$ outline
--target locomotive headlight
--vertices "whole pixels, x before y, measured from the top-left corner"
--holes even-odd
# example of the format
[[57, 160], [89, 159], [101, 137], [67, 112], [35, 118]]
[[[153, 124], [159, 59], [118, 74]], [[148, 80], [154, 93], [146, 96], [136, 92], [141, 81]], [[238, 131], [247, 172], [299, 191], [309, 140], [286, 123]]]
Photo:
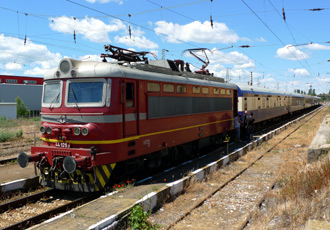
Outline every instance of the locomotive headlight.
[[46, 132], [46, 130], [45, 126], [41, 126], [40, 128], [40, 132], [43, 134], [47, 133]]
[[69, 72], [70, 68], [70, 64], [67, 60], [63, 60], [60, 64], [60, 67], [59, 67], [61, 71], [61, 72], [65, 73], [65, 74]]
[[74, 133], [76, 136], [80, 135], [81, 131], [79, 127], [75, 127], [74, 129]]
[[88, 128], [87, 127], [83, 127], [85, 128], [82, 128], [82, 135], [87, 136], [89, 132]]
[[48, 126], [46, 130], [47, 134], [51, 134], [52, 133], [52, 129], [49, 125], [49, 128]]

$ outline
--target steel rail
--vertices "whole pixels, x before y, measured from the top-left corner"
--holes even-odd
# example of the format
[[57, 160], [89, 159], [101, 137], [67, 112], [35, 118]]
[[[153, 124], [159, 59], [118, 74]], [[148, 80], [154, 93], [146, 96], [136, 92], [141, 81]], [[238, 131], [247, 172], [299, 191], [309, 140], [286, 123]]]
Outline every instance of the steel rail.
[[34, 194], [24, 197], [14, 200], [1, 204], [0, 205], [0, 213], [2, 213], [8, 210], [17, 208], [23, 206], [28, 203], [37, 201], [46, 196], [50, 196], [53, 192], [54, 194], [54, 189], [50, 189], [45, 191], [44, 191]]
[[37, 224], [43, 221], [51, 218], [60, 213], [65, 212], [78, 206], [95, 199], [99, 197], [101, 193], [95, 193], [91, 194], [87, 194], [89, 195], [79, 198], [71, 202], [45, 212], [40, 214], [21, 221], [9, 226], [2, 228], [2, 230], [8, 230], [25, 229], [32, 226]]
[[12, 157], [14, 158], [9, 158], [0, 160], [0, 165], [4, 165], [9, 163], [12, 162], [16, 162], [17, 161], [17, 157]]

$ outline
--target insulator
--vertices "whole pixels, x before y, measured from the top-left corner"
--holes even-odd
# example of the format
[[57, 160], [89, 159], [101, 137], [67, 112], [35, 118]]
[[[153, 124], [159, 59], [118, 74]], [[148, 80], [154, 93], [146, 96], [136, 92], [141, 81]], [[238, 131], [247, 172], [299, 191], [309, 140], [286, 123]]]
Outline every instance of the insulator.
[[211, 26], [213, 29], [213, 21], [212, 16], [211, 14], [210, 19]]
[[283, 7], [282, 9], [283, 19], [286, 23], [286, 17], [285, 12]]

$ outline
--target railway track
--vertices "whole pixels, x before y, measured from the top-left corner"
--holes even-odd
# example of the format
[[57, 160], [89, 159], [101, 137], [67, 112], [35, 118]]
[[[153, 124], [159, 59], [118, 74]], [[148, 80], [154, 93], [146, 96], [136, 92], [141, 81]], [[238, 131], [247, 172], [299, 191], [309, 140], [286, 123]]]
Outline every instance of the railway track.
[[[244, 166], [235, 172], [226, 177], [226, 179], [219, 183], [219, 177], [214, 180], [211, 179], [205, 183], [203, 188], [198, 188], [198, 190], [204, 190], [208, 192], [201, 197], [200, 192], [188, 194], [188, 196], [180, 201], [187, 204], [179, 206], [175, 204], [169, 205], [172, 210], [163, 209], [150, 217], [150, 222], [159, 223], [164, 227], [161, 229], [180, 229], [185, 228], [197, 229], [206, 226], [201, 224], [216, 210], [220, 210], [215, 219], [218, 223], [211, 223], [215, 225], [208, 226], [209, 230], [213, 227], [223, 229], [244, 229], [255, 210], [264, 200], [267, 193], [274, 185], [276, 181], [276, 177], [264, 175], [265, 181], [259, 183], [260, 188], [257, 187], [253, 188], [251, 181], [262, 180], [255, 175], [266, 173], [273, 164], [274, 167], [280, 163], [276, 156], [272, 158], [269, 157], [270, 153], [275, 151], [278, 146], [285, 142], [285, 140], [296, 133], [299, 129], [313, 118], [319, 114], [321, 109], [307, 118], [300, 124], [286, 135], [280, 140], [259, 154], [250, 162], [241, 162]], [[247, 199], [253, 200], [252, 205], [245, 209], [243, 205], [236, 205], [235, 202], [243, 202], [243, 198], [246, 194], [248, 190], [254, 190], [262, 194], [257, 197], [250, 195]], [[259, 165], [266, 165], [269, 167], [263, 168]], [[169, 220], [164, 220], [163, 216], [167, 216]], [[267, 187], [262, 183], [267, 181]], [[197, 216], [199, 216], [200, 221], [196, 221]], [[176, 216], [176, 218], [172, 218], [168, 216]], [[223, 217], [221, 212], [226, 213]], [[258, 173], [258, 166], [261, 170]], [[226, 222], [228, 225], [221, 225]], [[230, 222], [231, 217], [234, 221]], [[179, 202], [180, 196], [177, 200]]]
[[[73, 208], [90, 201], [99, 197], [100, 195], [99, 193], [95, 193], [86, 195], [78, 195], [76, 194], [73, 196], [63, 192], [52, 189], [41, 192], [4, 203], [0, 205], [0, 217], [2, 228], [7, 230], [12, 229], [25, 229], [46, 220], [51, 218], [60, 213], [65, 212]], [[4, 216], [16, 216], [15, 223], [10, 223], [13, 221], [6, 221], [7, 225], [3, 226], [5, 221]], [[24, 216], [27, 215], [30, 217], [23, 219], [19, 218], [19, 216]], [[51, 202], [58, 203], [53, 205], [42, 205], [52, 203]], [[64, 200], [63, 202], [59, 202], [60, 198]], [[33, 212], [37, 214], [30, 215]], [[26, 213], [22, 214], [25, 209]], [[32, 210], [31, 212], [26, 210]]]
[[16, 163], [17, 159], [17, 157], [10, 157], [12, 158], [1, 159], [0, 161], [0, 165], [5, 165], [9, 163]]

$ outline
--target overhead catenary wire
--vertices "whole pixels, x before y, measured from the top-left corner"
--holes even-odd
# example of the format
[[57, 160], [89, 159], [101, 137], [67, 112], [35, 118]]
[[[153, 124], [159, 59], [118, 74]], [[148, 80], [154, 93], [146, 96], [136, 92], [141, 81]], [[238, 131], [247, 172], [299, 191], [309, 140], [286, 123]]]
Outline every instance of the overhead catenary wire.
[[[210, 1], [211, 0], [207, 0], [203, 1], [195, 1], [196, 3], [200, 3], [208, 1], [209, 3]], [[251, 57], [252, 60], [250, 61], [258, 61], [256, 59], [252, 58]], [[164, 10], [164, 6], [162, 9], [155, 9], [158, 10]], [[29, 35], [29, 39], [31, 37], [30, 33]], [[70, 39], [71, 41], [72, 43], [72, 39]], [[238, 48], [240, 47], [234, 46]], [[18, 14], [17, 11], [16, 14]], [[131, 14], [134, 15], [134, 13]], [[170, 8], [172, 7], [167, 7]], [[184, 5], [183, 3], [182, 5]], [[213, 14], [212, 16], [214, 16]]]
[[[262, 23], [277, 39], [281, 42], [283, 46], [286, 46], [284, 42], [280, 39], [270, 27], [261, 19], [249, 5], [243, 0], [242, 1], [250, 11], [254, 13], [254, 14]], [[300, 61], [294, 53], [289, 49], [288, 49], [289, 51], [302, 66], [306, 69], [307, 69]]]
[[[290, 29], [286, 20], [284, 20], [284, 22], [293, 40], [296, 45], [298, 45], [296, 40], [291, 30]], [[315, 75], [314, 71], [313, 70], [310, 66], [308, 62], [305, 59], [304, 61], [309, 68], [309, 70], [311, 73], [311, 74]], [[281, 16], [279, 12], [277, 11], [275, 7], [272, 3], [271, 0], [268, 0], [268, 1], [274, 9], [279, 14], [277, 15]], [[301, 62], [296, 58], [299, 63]], [[303, 68], [304, 66], [307, 71], [307, 68], [303, 65]], [[281, 8], [284, 9], [284, 8], [285, 7]]]

